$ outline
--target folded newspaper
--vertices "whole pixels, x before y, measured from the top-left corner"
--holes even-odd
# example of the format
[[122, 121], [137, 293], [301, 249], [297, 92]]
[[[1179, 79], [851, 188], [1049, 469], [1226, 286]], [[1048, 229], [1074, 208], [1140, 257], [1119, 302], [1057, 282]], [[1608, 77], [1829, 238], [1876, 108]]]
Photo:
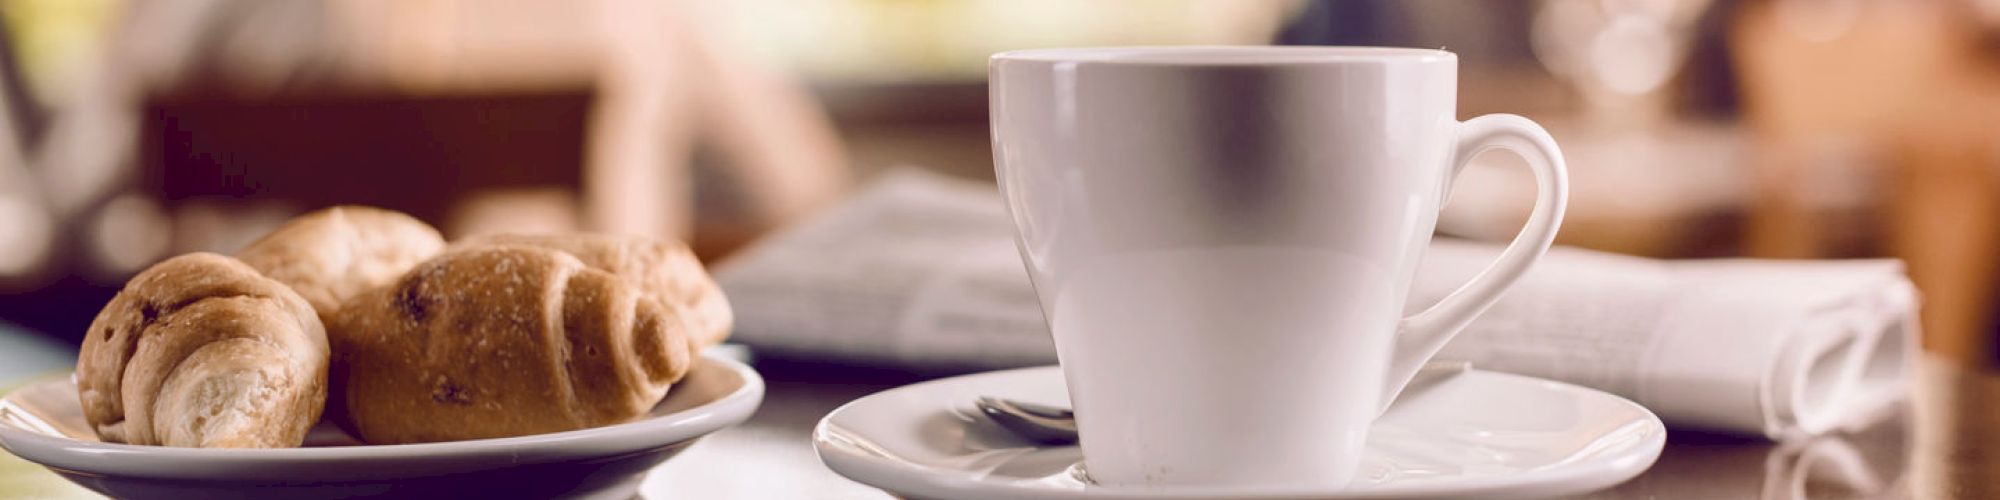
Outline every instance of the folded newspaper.
[[[1439, 359], [1471, 361], [1477, 368], [1524, 374], [1593, 387], [1634, 399], [1674, 425], [1782, 438], [1864, 426], [1887, 414], [1905, 395], [1906, 368], [1914, 352], [1916, 295], [1897, 261], [1653, 260], [1559, 247], [1553, 250], [1493, 307], [1446, 347]], [[1012, 226], [992, 185], [903, 168], [886, 173], [844, 204], [759, 242], [721, 265], [716, 274], [738, 311], [737, 339], [768, 357], [792, 357], [926, 369], [972, 370], [1054, 363], [1054, 348], [1012, 238]], [[1425, 255], [1408, 307], [1419, 310], [1448, 293], [1492, 261], [1500, 246], [1439, 238]]]

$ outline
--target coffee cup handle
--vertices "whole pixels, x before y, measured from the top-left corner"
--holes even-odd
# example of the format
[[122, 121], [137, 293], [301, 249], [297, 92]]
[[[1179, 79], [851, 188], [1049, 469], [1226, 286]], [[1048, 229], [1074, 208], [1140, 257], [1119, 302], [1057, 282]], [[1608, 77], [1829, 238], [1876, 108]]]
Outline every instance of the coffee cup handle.
[[1450, 339], [1489, 307], [1543, 255], [1552, 243], [1564, 214], [1567, 197], [1567, 179], [1563, 158], [1557, 144], [1543, 128], [1524, 117], [1508, 114], [1489, 114], [1458, 123], [1458, 140], [1452, 159], [1453, 165], [1444, 181], [1447, 189], [1474, 157], [1491, 149], [1506, 149], [1523, 157], [1535, 175], [1538, 189], [1536, 203], [1524, 227], [1493, 264], [1429, 308], [1401, 320], [1380, 407], [1383, 412], [1418, 372]]

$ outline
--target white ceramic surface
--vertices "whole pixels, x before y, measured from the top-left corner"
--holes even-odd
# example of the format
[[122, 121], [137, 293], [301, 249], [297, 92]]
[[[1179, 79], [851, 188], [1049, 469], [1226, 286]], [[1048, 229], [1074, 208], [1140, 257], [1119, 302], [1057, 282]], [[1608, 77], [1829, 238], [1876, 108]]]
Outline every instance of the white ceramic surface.
[[81, 415], [74, 384], [67, 378], [39, 381], [0, 398], [0, 447], [99, 492], [122, 498], [207, 498], [226, 497], [317, 498], [378, 497], [439, 498], [556, 497], [630, 498], [647, 470], [680, 452], [702, 436], [744, 421], [756, 410], [763, 396], [763, 382], [751, 367], [708, 353], [650, 414], [634, 422], [597, 428], [529, 436], [441, 443], [374, 446], [360, 445], [331, 427], [316, 428], [306, 447], [290, 449], [198, 449], [101, 443]]
[[[1393, 405], [1371, 428], [1357, 478], [1346, 488], [1280, 484], [1224, 486], [1103, 486], [1079, 480], [1081, 453], [1077, 447], [1039, 447], [1016, 438], [979, 415], [970, 403], [977, 395], [991, 395], [1047, 404], [1068, 404], [1061, 372], [1053, 366], [978, 374], [921, 383], [866, 396], [835, 410], [820, 422], [813, 439], [822, 462], [846, 477], [908, 498], [1041, 500], [1104, 499], [1246, 499], [1531, 498], [1583, 493], [1612, 486], [1638, 475], [1651, 466], [1663, 447], [1666, 431], [1654, 414], [1630, 401], [1592, 389], [1516, 375], [1474, 370], [1412, 392]], [[1246, 429], [1221, 427], [1205, 431], [1220, 436], [1238, 435]]]
[[[1082, 444], [1095, 479], [1108, 484], [1254, 484], [1309, 482], [1336, 488], [1353, 475], [1371, 421], [1430, 356], [1535, 262], [1551, 243], [1562, 215], [1567, 186], [1561, 154], [1544, 130], [1518, 115], [1489, 115], [1461, 122], [1455, 118], [1457, 56], [1442, 50], [1322, 47], [1136, 47], [1035, 50], [997, 54], [990, 62], [990, 102], [997, 178], [1018, 231], [1019, 246], [1049, 323], [1078, 415]], [[1508, 149], [1525, 157], [1539, 180], [1536, 206], [1523, 232], [1487, 271], [1421, 314], [1402, 317], [1407, 290], [1453, 177], [1472, 157], [1490, 148]]]

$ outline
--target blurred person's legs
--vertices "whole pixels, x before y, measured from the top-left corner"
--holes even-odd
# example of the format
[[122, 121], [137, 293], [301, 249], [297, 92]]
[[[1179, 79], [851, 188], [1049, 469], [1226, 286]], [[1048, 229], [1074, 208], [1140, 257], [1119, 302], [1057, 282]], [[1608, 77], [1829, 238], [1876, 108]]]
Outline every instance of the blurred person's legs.
[[[1739, 8], [1732, 30], [1734, 50], [1742, 79], [1744, 120], [1760, 143], [1758, 200], [1753, 204], [1746, 244], [1752, 256], [1824, 258], [1880, 250], [1905, 260], [1924, 298], [1924, 347], [1958, 360], [1989, 367], [1996, 360], [1992, 309], [2000, 302], [1994, 281], [2000, 278], [2000, 172], [2000, 157], [1990, 145], [2000, 132], [1993, 108], [2000, 100], [2000, 55], [1982, 48], [1977, 33], [1958, 3], [1869, 0], [1850, 2], [1772, 1], [1747, 2]], [[1889, 182], [1860, 205], [1880, 207], [1883, 230], [1851, 227], [1856, 221], [1835, 217], [1825, 200], [1832, 176], [1860, 176]], [[1843, 233], [1881, 233], [1889, 237], [1881, 248], [1833, 248]], [[1868, 163], [1890, 171], [1871, 172]]]
[[[1993, 165], [1999, 160], [1990, 149], [1978, 147], [1979, 142], [1941, 143], [1930, 142], [1911, 147], [1904, 156], [1888, 216], [1891, 254], [1907, 261], [1910, 276], [1924, 294], [1925, 346], [1931, 351], [1974, 367], [2000, 368], [2000, 342], [1996, 342], [1993, 310], [2000, 298], [1996, 293], [1996, 279], [2000, 279], [2000, 179]], [[1990, 131], [2000, 136], [2000, 128]]]

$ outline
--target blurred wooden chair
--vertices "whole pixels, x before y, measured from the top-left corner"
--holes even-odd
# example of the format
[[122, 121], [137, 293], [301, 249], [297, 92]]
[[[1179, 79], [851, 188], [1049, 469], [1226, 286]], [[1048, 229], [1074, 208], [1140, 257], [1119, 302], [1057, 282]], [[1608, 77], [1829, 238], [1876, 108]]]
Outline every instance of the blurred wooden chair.
[[[502, 230], [590, 230], [692, 239], [712, 256], [830, 201], [845, 187], [846, 157], [829, 121], [802, 85], [760, 68], [705, 24], [696, 4], [642, 0], [547, 2], [531, 0], [329, 0], [301, 2], [242, 0], [156, 0], [132, 3], [112, 44], [101, 89], [124, 107], [106, 113], [138, 113], [132, 171], [72, 183], [106, 192], [124, 187], [167, 200], [280, 201], [300, 209], [335, 203], [373, 203], [410, 211], [456, 234]], [[728, 205], [728, 214], [697, 213], [698, 202], [706, 208]]]
[[[1878, 231], [1887, 238], [1886, 252], [1906, 260], [1912, 278], [1924, 294], [1925, 347], [1964, 361], [1992, 364], [1997, 360], [1992, 311], [1997, 303], [1996, 279], [2000, 279], [2000, 54], [1972, 3], [1943, 0], [1747, 1], [1738, 11], [1731, 29], [1732, 49], [1740, 76], [1745, 123], [1756, 145], [1757, 191], [1746, 236], [1750, 254], [1769, 257], [1826, 257], [1842, 233]], [[1841, 190], [1842, 176], [1874, 195], [1880, 228], [1859, 228], [1826, 218], [1828, 192]]]

